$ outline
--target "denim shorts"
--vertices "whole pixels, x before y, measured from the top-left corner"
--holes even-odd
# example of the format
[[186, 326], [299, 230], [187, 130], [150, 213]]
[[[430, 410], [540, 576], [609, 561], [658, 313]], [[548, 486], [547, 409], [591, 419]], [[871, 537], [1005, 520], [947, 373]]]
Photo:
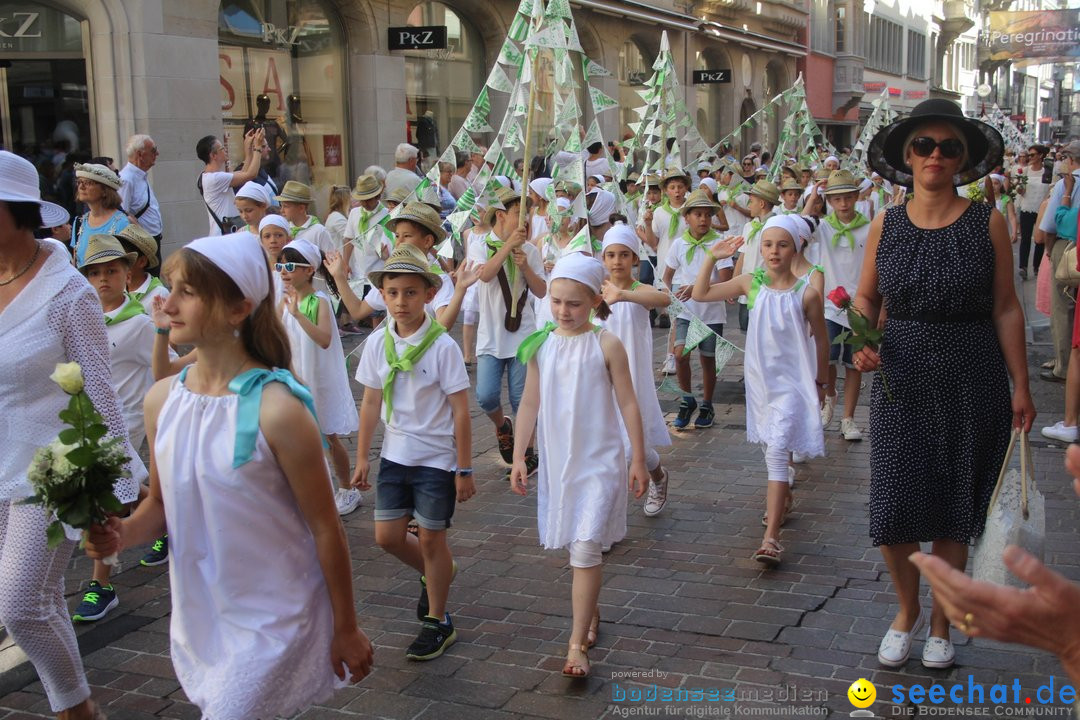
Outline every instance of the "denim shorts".
[[827, 319], [826, 322], [830, 347], [830, 363], [842, 362], [845, 367], [853, 367], [853, 354], [851, 346], [847, 344], [842, 345], [832, 344], [834, 339], [842, 333], [846, 328], [840, 324]]
[[424, 466], [408, 467], [382, 458], [376, 483], [376, 504], [374, 516], [375, 521], [391, 521], [412, 515], [419, 526], [427, 530], [444, 530], [450, 526], [456, 503], [455, 472]]
[[[688, 332], [690, 321], [682, 318], [677, 318], [675, 326], [675, 339], [674, 346], [679, 347], [684, 346]], [[716, 339], [714, 335], [710, 335], [694, 348], [704, 357], [715, 357]], [[708, 324], [708, 326], [716, 335], [723, 336], [723, 323]]]

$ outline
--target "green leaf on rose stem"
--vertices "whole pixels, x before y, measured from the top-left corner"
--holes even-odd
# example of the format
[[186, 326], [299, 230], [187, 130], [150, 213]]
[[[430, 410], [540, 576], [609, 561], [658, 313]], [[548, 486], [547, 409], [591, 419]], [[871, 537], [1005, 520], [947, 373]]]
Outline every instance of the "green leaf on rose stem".
[[121, 513], [124, 509], [124, 505], [115, 496], [112, 492], [102, 495], [99, 499], [101, 507], [108, 512], [115, 513]]
[[63, 527], [59, 521], [54, 521], [47, 527], [47, 546], [49, 549], [53, 549], [65, 539], [65, 535]]
[[58, 436], [60, 441], [67, 445], [75, 445], [80, 441], [81, 437], [79, 431], [73, 428], [68, 428], [61, 431]]
[[89, 422], [92, 420], [92, 416], [96, 414], [96, 412], [92, 402], [85, 392], [80, 392], [76, 397], [78, 398], [84, 418]]
[[103, 424], [95, 422], [87, 428], [86, 433], [88, 440], [94, 442], [99, 440], [107, 434], [107, 427]]
[[95, 462], [95, 454], [93, 448], [87, 447], [80, 447], [73, 450], [66, 455], [68, 461], [77, 467], [82, 468], [90, 467]]
[[67, 409], [74, 414], [78, 415], [77, 414], [79, 410], [79, 399], [78, 401], [79, 394], [70, 396], [68, 405]]
[[857, 336], [864, 335], [869, 328], [868, 323], [865, 317], [858, 313], [852, 312], [848, 312], [848, 319], [851, 326], [851, 330], [852, 334]]
[[850, 331], [845, 329], [833, 339], [832, 344], [839, 345], [843, 345], [847, 343], [848, 339], [851, 335]]
[[78, 420], [78, 415], [76, 411], [69, 408], [59, 412], [59, 418], [65, 423], [73, 426], [77, 424]]

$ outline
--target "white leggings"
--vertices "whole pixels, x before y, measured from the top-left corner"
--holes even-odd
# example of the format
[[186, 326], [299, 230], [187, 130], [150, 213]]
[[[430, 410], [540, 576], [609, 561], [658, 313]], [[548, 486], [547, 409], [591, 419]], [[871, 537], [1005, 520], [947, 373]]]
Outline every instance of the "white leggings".
[[645, 457], [647, 470], [651, 472], [656, 470], [660, 465], [660, 457], [657, 451], [653, 447], [646, 445], [645, 450]]
[[64, 599], [64, 571], [75, 547], [75, 542], [65, 540], [52, 551], [46, 547], [46, 529], [49, 522], [42, 508], [35, 505], [19, 505], [9, 500], [0, 501], [0, 576], [4, 581], [0, 586], [0, 621], [34, 666], [44, 687], [52, 711], [57, 712], [77, 705], [89, 698], [90, 694], [74, 631]]
[[569, 545], [570, 563], [571, 566], [577, 568], [588, 568], [597, 566], [602, 563], [602, 545], [598, 541], [574, 541]]
[[776, 449], [767, 445], [764, 451], [769, 482], [779, 482], [790, 483], [789, 464], [789, 455], [788, 451], [781, 449]]

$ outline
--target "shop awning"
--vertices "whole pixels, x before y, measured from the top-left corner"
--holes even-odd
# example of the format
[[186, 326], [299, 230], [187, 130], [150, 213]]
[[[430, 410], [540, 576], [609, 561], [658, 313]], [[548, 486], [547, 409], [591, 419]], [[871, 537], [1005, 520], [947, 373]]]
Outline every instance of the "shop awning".
[[700, 31], [702, 21], [694, 16], [653, 7], [640, 3], [624, 0], [617, 3], [604, 0], [571, 0], [571, 4], [618, 17], [623, 17], [686, 31]]
[[725, 25], [716, 22], [698, 20], [698, 25], [705, 33], [725, 40], [766, 50], [784, 53], [796, 57], [804, 57], [807, 53], [807, 48], [802, 45], [772, 38], [768, 36]]

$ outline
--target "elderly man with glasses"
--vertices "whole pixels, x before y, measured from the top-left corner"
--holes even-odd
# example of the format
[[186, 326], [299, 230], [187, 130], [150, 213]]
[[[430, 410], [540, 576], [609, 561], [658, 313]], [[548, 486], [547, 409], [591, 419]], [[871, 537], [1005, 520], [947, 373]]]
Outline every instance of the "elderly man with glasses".
[[129, 139], [126, 146], [127, 164], [118, 172], [122, 182], [119, 192], [122, 202], [123, 208], [132, 224], [137, 224], [155, 239], [157, 260], [154, 274], [160, 266], [160, 248], [162, 236], [162, 220], [159, 203], [149, 183], [148, 173], [158, 159], [159, 151], [153, 139], [149, 135], [137, 134]]

